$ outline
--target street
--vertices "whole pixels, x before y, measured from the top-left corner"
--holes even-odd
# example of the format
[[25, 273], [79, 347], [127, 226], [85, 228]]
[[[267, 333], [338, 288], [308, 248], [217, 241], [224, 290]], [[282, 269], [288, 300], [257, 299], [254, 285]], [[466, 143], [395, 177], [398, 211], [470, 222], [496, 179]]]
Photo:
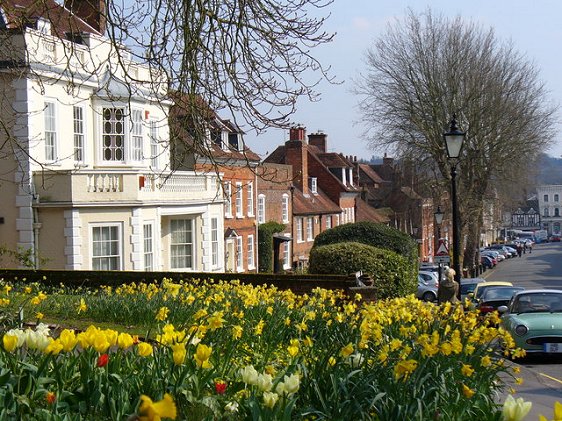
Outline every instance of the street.
[[[481, 277], [489, 281], [510, 281], [515, 285], [527, 288], [553, 288], [562, 289], [562, 242], [536, 244], [531, 253], [527, 252], [520, 257], [516, 257], [503, 261], [494, 268], [483, 273]], [[526, 420], [538, 420], [539, 415], [543, 415], [548, 419], [552, 419], [554, 403], [558, 401], [562, 403], [562, 355], [558, 356], [533, 356], [515, 360], [515, 364], [520, 365], [521, 373], [516, 375], [524, 379], [523, 385], [516, 385], [512, 382], [509, 382], [516, 391], [514, 398], [521, 397], [527, 401], [533, 402], [533, 407]], [[504, 402], [505, 392], [499, 401]]]

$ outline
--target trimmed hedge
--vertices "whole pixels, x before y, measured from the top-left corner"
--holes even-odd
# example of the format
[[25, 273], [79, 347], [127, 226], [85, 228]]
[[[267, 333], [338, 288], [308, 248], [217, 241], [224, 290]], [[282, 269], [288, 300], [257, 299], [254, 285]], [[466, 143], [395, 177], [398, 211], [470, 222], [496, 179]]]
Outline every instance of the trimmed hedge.
[[[418, 257], [418, 247], [416, 242], [408, 235], [396, 229], [383, 224], [366, 221], [351, 223], [338, 226], [320, 233], [314, 240], [313, 250], [317, 247], [346, 242], [355, 242], [394, 252], [404, 259], [404, 267], [400, 272], [404, 274], [404, 287], [399, 287], [398, 290], [409, 290], [411, 285], [417, 285]], [[328, 259], [324, 264], [330, 265], [329, 261], [331, 258], [327, 255]], [[370, 272], [364, 267], [360, 269], [367, 273]], [[391, 296], [397, 296], [395, 293]]]
[[325, 231], [316, 236], [313, 247], [350, 241], [357, 242], [392, 251], [404, 256], [417, 263], [418, 255], [416, 242], [406, 234], [396, 229], [383, 224], [366, 221], [344, 224]]
[[258, 225], [258, 271], [261, 273], [273, 273], [273, 234], [283, 232], [285, 228], [285, 225], [272, 221], [271, 221]]
[[374, 281], [375, 295], [378, 299], [401, 297], [415, 292], [417, 287], [417, 277], [415, 281], [410, 275], [408, 259], [392, 251], [379, 248], [356, 242], [344, 242], [312, 248], [309, 259], [309, 272], [321, 274], [350, 274], [361, 270], [366, 274], [370, 275]]

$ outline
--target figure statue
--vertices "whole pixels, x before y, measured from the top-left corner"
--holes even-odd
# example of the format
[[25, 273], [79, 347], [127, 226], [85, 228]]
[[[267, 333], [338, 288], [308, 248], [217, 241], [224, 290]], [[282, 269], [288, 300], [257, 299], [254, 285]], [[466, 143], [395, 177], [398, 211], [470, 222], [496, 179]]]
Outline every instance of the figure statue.
[[459, 284], [455, 281], [454, 277], [456, 273], [454, 269], [448, 268], [445, 272], [444, 280], [443, 278], [439, 284], [438, 293], [438, 302], [442, 303], [446, 302], [457, 303], [459, 302], [458, 297], [459, 288]]

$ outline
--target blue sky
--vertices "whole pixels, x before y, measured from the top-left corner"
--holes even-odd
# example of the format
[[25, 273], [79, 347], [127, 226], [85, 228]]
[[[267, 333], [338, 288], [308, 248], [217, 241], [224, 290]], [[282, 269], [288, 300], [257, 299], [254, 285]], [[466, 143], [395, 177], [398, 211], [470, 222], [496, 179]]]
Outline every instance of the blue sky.
[[[353, 82], [365, 68], [364, 59], [365, 52], [377, 37], [384, 33], [387, 24], [403, 17], [408, 7], [420, 13], [430, 7], [433, 12], [452, 17], [459, 15], [465, 19], [475, 22], [486, 28], [493, 28], [499, 40], [511, 40], [515, 48], [537, 67], [550, 95], [549, 99], [557, 104], [562, 104], [562, 26], [559, 21], [562, 16], [562, 0], [466, 0], [462, 1], [454, 0], [419, 1], [409, 0], [336, 0], [330, 7], [331, 15], [324, 29], [338, 33], [332, 43], [317, 50], [316, 55], [324, 64], [332, 66], [332, 74], [344, 82], [340, 85], [321, 84], [318, 89], [322, 96], [320, 102], [311, 103], [303, 100], [299, 104], [297, 112], [291, 120], [305, 126], [308, 133], [323, 131], [328, 135], [328, 150], [367, 159], [374, 154], [382, 155], [369, 149], [367, 144], [361, 137], [362, 127], [357, 124], [357, 98], [350, 92]], [[245, 139], [253, 151], [264, 157], [287, 139], [286, 131], [271, 128], [266, 134], [257, 136], [253, 133], [247, 133]], [[557, 157], [562, 157], [562, 132], [548, 154]]]

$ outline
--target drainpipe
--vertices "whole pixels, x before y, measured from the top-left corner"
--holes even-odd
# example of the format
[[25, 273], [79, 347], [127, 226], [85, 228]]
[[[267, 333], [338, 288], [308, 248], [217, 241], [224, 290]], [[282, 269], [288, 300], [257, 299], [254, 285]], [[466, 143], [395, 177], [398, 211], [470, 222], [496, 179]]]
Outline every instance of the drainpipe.
[[254, 254], [254, 259], [255, 273], [259, 273], [259, 239], [258, 234], [259, 230], [258, 228], [259, 224], [258, 219], [258, 213], [257, 209], [258, 205], [257, 201], [258, 195], [258, 181], [257, 166], [254, 170], [254, 178], [253, 201], [252, 201], [254, 208], [253, 212], [254, 214], [254, 220], [255, 230], [254, 243], [255, 247]]
[[[33, 255], [34, 269], [38, 270], [40, 265], [39, 250], [39, 232], [42, 226], [43, 225], [39, 222], [38, 211], [36, 207], [33, 207]], [[36, 201], [38, 202], [38, 197]]]

